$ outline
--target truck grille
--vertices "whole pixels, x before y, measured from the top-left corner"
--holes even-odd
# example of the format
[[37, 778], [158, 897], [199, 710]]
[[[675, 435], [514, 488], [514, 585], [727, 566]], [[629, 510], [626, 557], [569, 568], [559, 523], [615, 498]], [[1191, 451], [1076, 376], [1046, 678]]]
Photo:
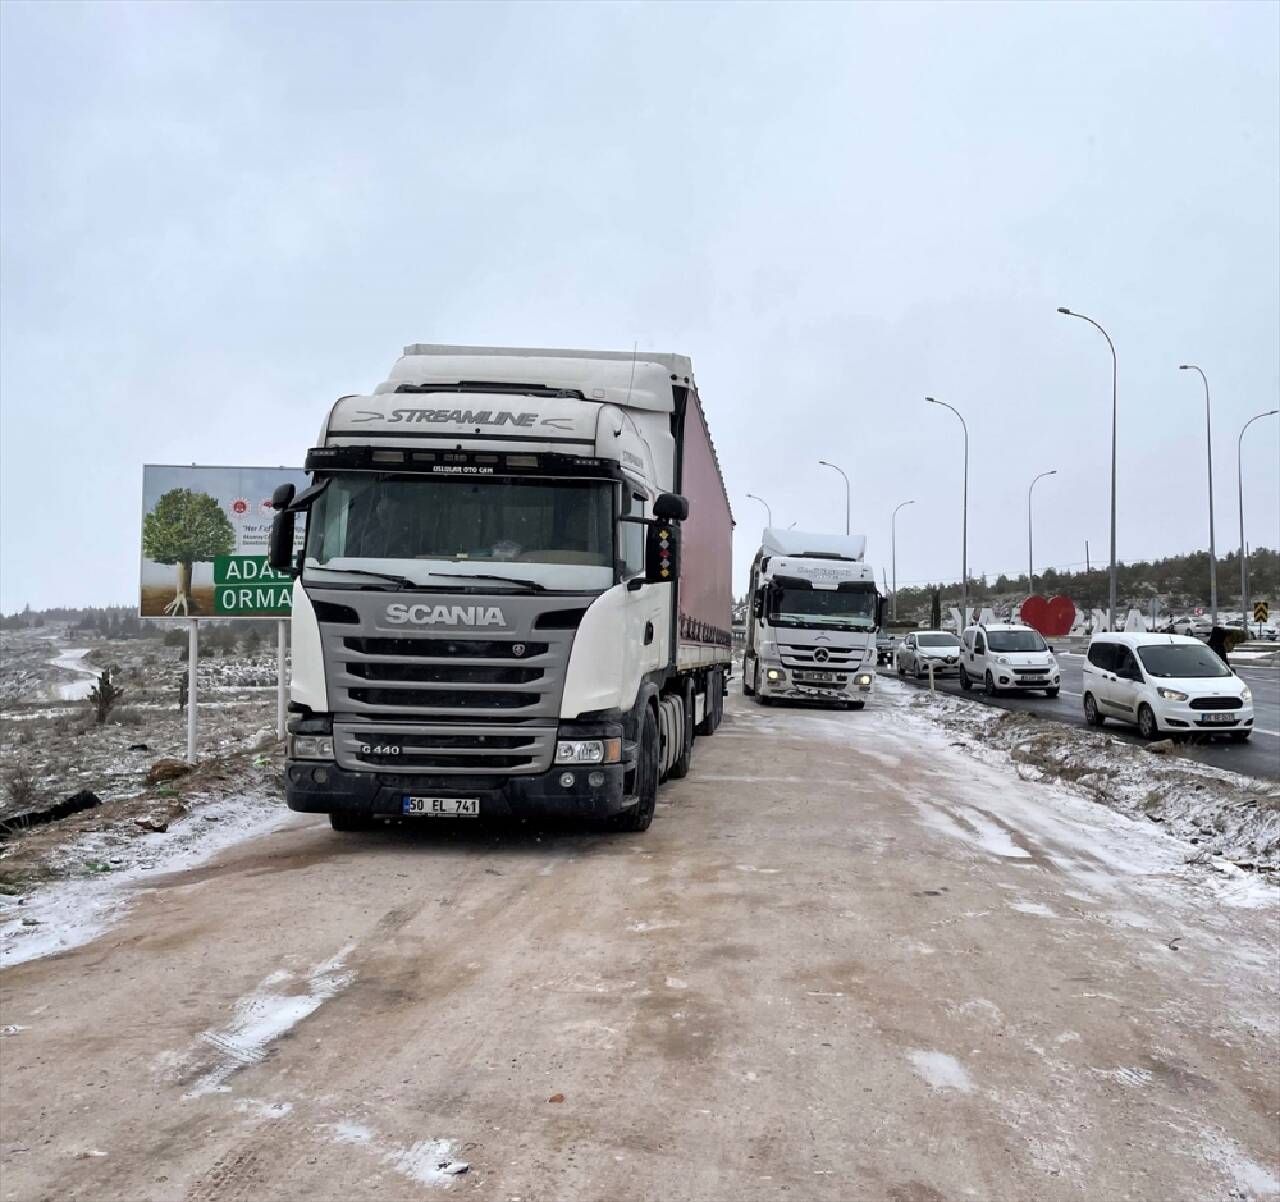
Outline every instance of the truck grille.
[[[334, 716], [335, 755], [342, 768], [477, 776], [545, 772], [552, 764], [567, 662], [576, 626], [557, 622], [566, 598], [503, 594], [483, 601], [501, 612], [501, 630], [430, 626], [388, 625], [388, 603], [396, 601], [396, 593], [316, 590], [313, 598], [342, 604], [357, 612], [359, 623], [327, 622], [318, 609], [330, 709]], [[477, 604], [474, 595], [454, 598], [436, 594], [431, 603], [447, 612]]]
[[[789, 667], [815, 667], [820, 669], [837, 668], [855, 668], [863, 662], [864, 649], [860, 647], [846, 648], [831, 647], [824, 644], [813, 645], [780, 645], [779, 650], [782, 663]], [[815, 655], [820, 649], [828, 654], [825, 660], [815, 659]]]

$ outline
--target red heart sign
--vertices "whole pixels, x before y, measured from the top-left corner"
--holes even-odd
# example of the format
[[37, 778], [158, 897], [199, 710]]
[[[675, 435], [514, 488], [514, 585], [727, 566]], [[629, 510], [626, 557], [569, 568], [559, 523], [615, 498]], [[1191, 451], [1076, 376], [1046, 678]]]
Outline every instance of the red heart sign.
[[1057, 596], [1049, 600], [1039, 595], [1033, 595], [1023, 602], [1021, 609], [1021, 621], [1034, 628], [1046, 638], [1067, 636], [1074, 621], [1076, 611], [1073, 603], [1067, 596]]

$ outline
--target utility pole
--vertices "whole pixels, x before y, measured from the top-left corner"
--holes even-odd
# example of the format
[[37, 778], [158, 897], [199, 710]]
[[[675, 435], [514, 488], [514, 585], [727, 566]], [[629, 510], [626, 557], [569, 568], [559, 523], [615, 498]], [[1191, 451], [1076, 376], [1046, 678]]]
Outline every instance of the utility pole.
[[1214, 520], [1210, 393], [1206, 375], [1199, 366], [1192, 364], [1179, 365], [1179, 370], [1192, 370], [1200, 375], [1204, 388], [1206, 412], [1206, 443], [1208, 468], [1209, 520], [1210, 609], [1211, 625], [1216, 628], [1218, 621], [1216, 555]]
[[967, 547], [967, 488], [969, 469], [969, 444], [967, 426], [962, 415], [951, 405], [931, 397], [925, 397], [926, 402], [939, 405], [950, 410], [960, 421], [964, 436], [964, 463], [962, 505], [962, 609], [961, 634], [969, 622], [967, 599], [968, 594]]
[[901, 503], [892, 511], [891, 520], [891, 555], [893, 584], [892, 585], [892, 605], [891, 616], [896, 622], [897, 616], [897, 609], [896, 604], [897, 598], [896, 575], [896, 514], [902, 507], [915, 503], [913, 499]]

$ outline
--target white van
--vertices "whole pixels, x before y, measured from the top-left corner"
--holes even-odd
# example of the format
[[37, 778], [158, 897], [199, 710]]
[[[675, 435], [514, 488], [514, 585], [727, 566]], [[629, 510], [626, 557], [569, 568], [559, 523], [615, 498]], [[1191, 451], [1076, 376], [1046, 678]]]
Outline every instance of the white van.
[[1160, 732], [1220, 733], [1237, 742], [1247, 742], [1253, 727], [1252, 691], [1215, 653], [1195, 637], [1131, 632], [1101, 633], [1092, 639], [1083, 668], [1083, 702], [1086, 722], [1100, 727], [1108, 717], [1136, 725], [1143, 738], [1154, 738]]
[[1061, 681], [1060, 668], [1051, 650], [1037, 631], [1025, 625], [990, 624], [966, 627], [962, 641], [960, 665], [960, 682], [963, 689], [969, 690], [976, 684], [982, 684], [990, 697], [1006, 691], [1043, 690], [1049, 698], [1058, 697]]

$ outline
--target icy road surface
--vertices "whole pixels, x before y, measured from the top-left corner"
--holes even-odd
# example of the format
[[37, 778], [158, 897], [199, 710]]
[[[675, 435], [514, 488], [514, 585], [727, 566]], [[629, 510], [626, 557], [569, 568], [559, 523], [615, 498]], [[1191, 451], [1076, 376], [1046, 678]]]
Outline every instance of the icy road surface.
[[460, 823], [345, 837], [302, 817], [198, 867], [149, 880], [116, 925], [91, 943], [0, 972], [0, 1197], [19, 1199], [418, 1199], [450, 1194], [488, 1199], [807, 1199], [945, 1202], [1028, 1199], [1263, 1199], [1279, 1193], [1280, 1001], [1276, 891], [1254, 877], [1187, 864], [1190, 846], [1051, 785], [1022, 782], [1003, 764], [974, 760], [890, 683], [863, 714], [757, 708], [735, 696], [722, 731], [698, 744], [693, 775], [668, 788], [647, 835], [492, 830]]

